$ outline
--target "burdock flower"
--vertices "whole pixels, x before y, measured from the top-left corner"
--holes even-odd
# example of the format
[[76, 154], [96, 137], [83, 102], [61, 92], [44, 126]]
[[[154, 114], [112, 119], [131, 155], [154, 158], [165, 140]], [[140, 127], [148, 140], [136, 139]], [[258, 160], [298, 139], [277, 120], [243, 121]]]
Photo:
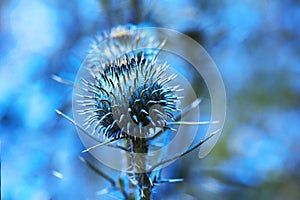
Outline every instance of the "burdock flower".
[[[97, 169], [97, 173], [107, 180], [122, 193], [124, 199], [150, 199], [154, 186], [160, 183], [181, 181], [183, 179], [161, 179], [162, 166], [175, 160], [193, 151], [220, 131], [220, 129], [215, 130], [203, 140], [185, 149], [174, 156], [167, 157], [168, 148], [162, 148], [159, 140], [163, 136], [164, 144], [168, 144], [170, 140], [168, 129], [173, 131], [172, 125], [185, 125], [189, 126], [218, 123], [218, 121], [206, 121], [202, 122], [192, 121], [180, 121], [186, 114], [198, 106], [201, 101], [200, 97], [182, 110], [179, 109], [180, 103], [180, 93], [182, 85], [181, 81], [175, 85], [177, 74], [172, 71], [167, 63], [161, 61], [160, 55], [164, 42], [157, 38], [155, 32], [149, 34], [133, 26], [120, 26], [97, 37], [86, 59], [79, 70], [75, 84], [53, 75], [54, 80], [70, 85], [74, 88], [73, 97], [73, 110], [75, 121], [57, 109], [57, 112], [71, 122], [80, 130], [79, 135], [83, 133], [98, 143], [88, 148], [84, 152], [106, 145], [121, 151], [117, 154], [109, 147], [107, 153], [112, 153], [105, 161], [114, 167], [119, 164], [117, 168], [126, 172], [126, 176], [118, 180], [118, 184], [106, 174]], [[101, 157], [107, 157], [106, 151], [96, 152], [91, 154]], [[114, 158], [119, 162], [111, 162]], [[89, 162], [85, 162], [90, 166]]]
[[179, 86], [172, 86], [172, 81], [176, 76], [175, 74], [167, 75], [168, 63], [158, 63], [157, 58], [158, 51], [162, 43], [155, 43], [152, 38], [138, 32], [134, 27], [129, 26], [127, 27], [119, 27], [97, 39], [91, 50], [83, 67], [87, 68], [91, 76], [87, 79], [81, 77], [80, 84], [80, 88], [76, 94], [81, 99], [77, 99], [80, 109], [76, 111], [81, 115], [85, 115], [84, 126], [87, 130], [90, 129], [92, 135], [96, 134], [100, 136], [102, 134], [108, 138], [115, 138], [113, 139], [132, 137], [148, 137], [157, 131], [168, 127], [167, 122], [174, 120], [174, 112], [178, 111], [179, 99], [175, 93], [180, 91]]

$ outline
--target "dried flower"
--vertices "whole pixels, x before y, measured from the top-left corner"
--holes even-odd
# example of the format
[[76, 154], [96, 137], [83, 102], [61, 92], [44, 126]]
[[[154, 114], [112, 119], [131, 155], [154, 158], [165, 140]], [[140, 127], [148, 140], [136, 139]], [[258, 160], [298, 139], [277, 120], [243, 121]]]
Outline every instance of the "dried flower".
[[[131, 199], [135, 197], [141, 199], [150, 199], [154, 185], [165, 182], [169, 183], [181, 181], [183, 179], [161, 179], [162, 166], [184, 156], [199, 147], [215, 135], [220, 132], [220, 128], [214, 131], [206, 138], [172, 157], [166, 157], [167, 149], [157, 151], [159, 155], [151, 151], [150, 147], [157, 138], [168, 129], [174, 130], [172, 125], [196, 125], [215, 124], [219, 121], [208, 121], [198, 122], [180, 121], [180, 118], [198, 106], [201, 101], [198, 97], [194, 102], [179, 112], [180, 98], [178, 92], [182, 90], [179, 85], [174, 85], [177, 74], [170, 74], [168, 64], [159, 62], [158, 55], [164, 43], [153, 37], [153, 33], [147, 34], [133, 26], [121, 26], [97, 37], [87, 58], [78, 72], [77, 80], [74, 84], [56, 76], [52, 76], [57, 81], [74, 87], [73, 105], [75, 121], [59, 110], [57, 112], [77, 127], [83, 133], [99, 143], [97, 145], [87, 148], [83, 153], [104, 145], [120, 149], [126, 153], [121, 155], [121, 167], [126, 173], [123, 179], [119, 178], [119, 185], [106, 174], [97, 169], [87, 161], [83, 161], [101, 176], [106, 179], [121, 192], [125, 199]], [[163, 134], [166, 143], [169, 139], [168, 134]], [[101, 141], [100, 136], [106, 137], [108, 141]], [[118, 144], [111, 144], [116, 141], [123, 141]]]
[[[167, 126], [167, 122], [174, 119], [173, 112], [178, 110], [179, 101], [177, 96], [174, 92], [179, 91], [178, 86], [170, 86], [170, 83], [177, 75], [166, 76], [166, 71], [168, 67], [167, 63], [162, 64], [158, 63], [156, 57], [157, 51], [161, 43], [155, 43], [144, 35], [135, 30], [131, 27], [120, 27], [98, 39], [100, 45], [94, 44], [93, 48], [88, 57], [86, 64], [93, 78], [91, 80], [81, 79], [81, 89], [78, 95], [82, 99], [78, 101], [82, 109], [78, 110], [79, 114], [86, 115], [83, 126], [87, 129], [92, 127], [91, 135], [103, 133], [107, 138], [140, 137], [146, 137]], [[153, 48], [144, 49], [140, 49], [141, 42]], [[101, 42], [101, 39], [105, 40]]]

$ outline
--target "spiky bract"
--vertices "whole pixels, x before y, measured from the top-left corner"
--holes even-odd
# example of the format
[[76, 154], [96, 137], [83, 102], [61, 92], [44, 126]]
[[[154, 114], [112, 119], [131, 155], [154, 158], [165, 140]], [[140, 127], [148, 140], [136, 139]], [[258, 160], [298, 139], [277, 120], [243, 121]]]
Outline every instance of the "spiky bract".
[[175, 74], [167, 75], [166, 71], [168, 67], [167, 63], [162, 64], [158, 63], [156, 57], [157, 52], [146, 49], [141, 49], [140, 43], [145, 43], [149, 46], [159, 46], [159, 44], [152, 44], [148, 38], [134, 30], [123, 27], [113, 31], [110, 35], [106, 35], [106, 39], [94, 47], [88, 58], [88, 67], [93, 78], [90, 80], [82, 79], [81, 83], [81, 88], [84, 94], [78, 94], [82, 99], [78, 101], [82, 109], [78, 110], [79, 114], [86, 115], [84, 126], [92, 129], [91, 134], [102, 134], [109, 138], [132, 137], [146, 137], [154, 133], [159, 129], [166, 127], [167, 121], [173, 120], [173, 113], [177, 110], [178, 104], [178, 99], [175, 93], [179, 87], [168, 84], [177, 76]]

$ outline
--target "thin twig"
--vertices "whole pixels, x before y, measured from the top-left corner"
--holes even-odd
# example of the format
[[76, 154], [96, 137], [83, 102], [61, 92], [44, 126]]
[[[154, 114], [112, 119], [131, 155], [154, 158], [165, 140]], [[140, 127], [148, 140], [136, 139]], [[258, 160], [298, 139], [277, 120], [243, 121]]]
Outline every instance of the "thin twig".
[[160, 184], [161, 183], [175, 183], [182, 182], [185, 180], [181, 178], [177, 178], [179, 179], [159, 179], [156, 183]]
[[176, 117], [175, 115], [175, 120], [173, 121], [178, 121], [183, 117], [187, 115], [191, 110], [195, 108], [202, 102], [202, 98], [200, 97], [199, 97], [189, 105], [184, 108], [181, 113], [179, 113]]
[[201, 125], [216, 124], [220, 122], [218, 121], [202, 121], [198, 122], [182, 121], [177, 121], [175, 122], [167, 122], [167, 125], [190, 125], [188, 126], [195, 125]]
[[72, 119], [61, 111], [57, 109], [56, 110], [57, 114], [62, 116], [63, 117], [71, 123], [78, 128], [86, 135], [92, 139], [100, 143], [104, 142], [94, 137], [87, 132], [82, 126], [77, 123]]
[[63, 84], [73, 87], [74, 87], [74, 83], [68, 80], [62, 78], [58, 76], [53, 74], [52, 76], [51, 74], [51, 78], [56, 81]]
[[82, 162], [86, 163], [88, 167], [94, 171], [94, 172], [108, 181], [109, 181], [112, 186], [116, 186], [116, 183], [113, 178], [112, 178], [96, 167], [89, 161], [82, 157], [79, 157], [79, 158]]
[[51, 78], [55, 81], [62, 84], [75, 88], [82, 90], [83, 90], [81, 86], [77, 84], [76, 84], [73, 82], [66, 79], [65, 79], [53, 74], [52, 76], [51, 74]]
[[181, 157], [182, 157], [196, 149], [211, 138], [218, 132], [221, 130], [219, 129], [211, 133], [208, 137], [201, 141], [199, 143], [188, 149], [182, 153], [174, 157], [163, 161], [152, 166], [148, 171], [152, 171], [156, 168], [166, 163], [168, 163]]
[[120, 139], [116, 139], [115, 138], [111, 139], [111, 140], [100, 143], [86, 149], [81, 152], [84, 153], [96, 148], [100, 147], [104, 145], [108, 145], [108, 144], [116, 141]]
[[128, 196], [128, 195], [125, 190], [124, 185], [124, 181], [123, 183], [124, 179], [123, 181], [119, 176], [118, 181], [118, 187], [124, 197], [125, 200], [129, 199]]
[[[179, 121], [182, 117], [186, 116], [191, 110], [195, 108], [202, 102], [202, 98], [199, 97], [190, 104], [187, 106], [179, 113], [173, 118], [175, 118], [174, 120], [175, 122]], [[165, 127], [155, 135], [150, 138], [148, 138], [148, 142], [149, 140], [153, 140], [155, 139], [161, 135], [168, 129], [173, 130], [171, 127], [167, 126]], [[154, 174], [153, 172], [153, 177], [160, 179], [162, 171], [162, 169], [157, 169], [157, 170]], [[163, 158], [161, 154], [161, 159]], [[162, 155], [165, 155], [166, 151], [165, 153]], [[165, 140], [167, 139], [166, 137]]]
[[[61, 110], [56, 109], [57, 114], [61, 115], [64, 118], [74, 125], [79, 129], [86, 135], [95, 141], [99, 143], [103, 143], [104, 142], [98, 139], [99, 138], [94, 137], [87, 132], [82, 126], [77, 123], [72, 119], [68, 116], [60, 111]], [[107, 146], [115, 148], [118, 148], [127, 152], [129, 152], [129, 150], [121, 146], [117, 145], [107, 145]], [[122, 139], [124, 138], [120, 138], [118, 139]]]

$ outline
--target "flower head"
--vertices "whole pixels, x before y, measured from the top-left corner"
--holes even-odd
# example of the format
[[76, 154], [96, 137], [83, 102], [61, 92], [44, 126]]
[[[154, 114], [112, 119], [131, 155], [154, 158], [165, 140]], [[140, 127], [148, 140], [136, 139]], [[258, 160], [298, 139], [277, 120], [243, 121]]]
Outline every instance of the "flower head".
[[[98, 45], [94, 44], [87, 60], [86, 64], [92, 78], [86, 79], [82, 77], [80, 85], [81, 89], [77, 95], [82, 99], [77, 101], [81, 108], [78, 113], [85, 116], [85, 120], [84, 125], [86, 129], [91, 128], [91, 134], [102, 134], [108, 138], [133, 137], [146, 137], [167, 126], [167, 121], [173, 120], [175, 111], [177, 110], [179, 101], [175, 93], [178, 87], [174, 87], [169, 84], [176, 76], [175, 74], [167, 75], [166, 71], [168, 67], [167, 63], [162, 64], [157, 62], [157, 54], [160, 43], [153, 43], [153, 40], [140, 33], [132, 27], [121, 27], [113, 30], [110, 34], [105, 34], [105, 36], [98, 40]], [[153, 48], [142, 48], [142, 44]], [[111, 52], [106, 54], [105, 52]]]

